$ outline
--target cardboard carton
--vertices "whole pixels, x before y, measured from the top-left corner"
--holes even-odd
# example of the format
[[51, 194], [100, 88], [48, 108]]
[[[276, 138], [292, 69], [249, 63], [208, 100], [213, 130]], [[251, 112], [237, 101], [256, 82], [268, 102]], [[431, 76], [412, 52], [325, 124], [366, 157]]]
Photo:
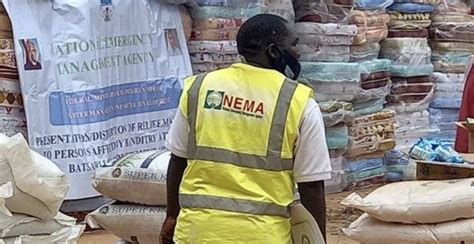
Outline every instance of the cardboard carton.
[[[417, 180], [448, 180], [455, 179], [474, 178], [474, 164], [465, 163], [463, 164], [457, 164], [440, 162], [428, 161], [415, 160], [417, 164]], [[472, 162], [474, 161], [474, 154], [461, 154], [463, 158], [467, 161]]]

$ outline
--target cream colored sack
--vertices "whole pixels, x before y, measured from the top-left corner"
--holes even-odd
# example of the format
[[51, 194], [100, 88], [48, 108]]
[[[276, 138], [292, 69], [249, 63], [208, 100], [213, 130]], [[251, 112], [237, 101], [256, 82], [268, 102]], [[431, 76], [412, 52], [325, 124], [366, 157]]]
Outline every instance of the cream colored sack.
[[384, 186], [374, 191], [364, 198], [354, 193], [349, 196], [340, 203], [343, 205], [356, 208], [361, 210], [380, 220], [388, 222], [415, 223], [437, 223], [455, 220], [462, 218], [474, 218], [474, 179], [466, 179], [464, 180], [436, 181], [422, 181], [400, 182]]
[[168, 164], [171, 156], [171, 152], [151, 151], [128, 155], [118, 161], [111, 167], [99, 169], [95, 174], [93, 186], [98, 192], [110, 198], [121, 201], [140, 204], [166, 206], [167, 197], [166, 196], [166, 180]]
[[166, 208], [144, 206], [140, 205], [119, 205], [113, 204], [111, 205], [103, 206], [86, 217], [86, 221], [89, 226], [93, 228], [97, 228], [101, 227], [119, 237], [123, 240], [135, 243], [152, 244], [159, 243], [159, 237], [160, 231], [166, 217]]
[[347, 228], [343, 230], [346, 235], [353, 240], [366, 244], [439, 244], [460, 244], [463, 240], [465, 244], [470, 244], [474, 243], [474, 219], [467, 219], [431, 225], [411, 225], [383, 222], [371, 217], [367, 214], [364, 214]]
[[33, 217], [21, 214], [14, 214], [10, 217], [0, 213], [0, 238], [12, 237], [26, 235], [50, 234], [63, 228], [67, 227], [76, 226], [76, 219], [65, 215], [61, 213], [59, 213], [54, 219], [50, 220], [43, 220]]
[[74, 244], [78, 243], [81, 236], [86, 226], [80, 225], [76, 225], [74, 226], [66, 227], [58, 230], [48, 235], [24, 235], [15, 237], [0, 239], [0, 244]]
[[37, 217], [43, 219], [51, 219], [55, 217], [69, 189], [69, 186], [65, 174], [51, 161], [37, 153], [29, 149], [28, 144], [20, 133], [10, 138], [0, 133], [0, 186], [7, 184], [12, 184], [12, 197], [4, 199], [6, 207], [12, 212], [21, 213]]

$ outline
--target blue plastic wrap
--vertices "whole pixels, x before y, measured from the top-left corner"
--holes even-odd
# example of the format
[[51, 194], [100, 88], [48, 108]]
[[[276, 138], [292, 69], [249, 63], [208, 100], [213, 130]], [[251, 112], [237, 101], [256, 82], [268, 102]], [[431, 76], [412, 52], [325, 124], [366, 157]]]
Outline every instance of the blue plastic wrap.
[[341, 126], [326, 128], [326, 140], [328, 148], [329, 149], [344, 149], [347, 147], [349, 138], [348, 131], [348, 127], [344, 125], [345, 126]]
[[409, 156], [402, 152], [402, 151], [393, 149], [395, 150], [390, 150], [385, 153], [384, 158], [384, 165], [388, 166], [389, 165], [405, 165], [409, 163]]
[[360, 171], [369, 170], [382, 167], [384, 165], [383, 160], [382, 158], [376, 158], [374, 159], [365, 159], [361, 160], [353, 161], [348, 160], [344, 162], [344, 170], [348, 172], [353, 172]]
[[392, 76], [397, 77], [407, 77], [426, 76], [430, 75], [433, 73], [434, 67], [431, 63], [426, 65], [393, 65], [391, 66], [391, 70]]
[[355, 0], [354, 3], [356, 9], [368, 10], [383, 9], [384, 9], [393, 4], [395, 2], [392, 0]]
[[427, 4], [407, 3], [395, 3], [387, 8], [391, 11], [395, 11], [403, 13], [430, 13], [434, 11], [435, 7], [431, 5]]
[[461, 97], [459, 98], [434, 98], [431, 103], [430, 106], [432, 108], [442, 108], [451, 109], [460, 108], [462, 102], [462, 98]]

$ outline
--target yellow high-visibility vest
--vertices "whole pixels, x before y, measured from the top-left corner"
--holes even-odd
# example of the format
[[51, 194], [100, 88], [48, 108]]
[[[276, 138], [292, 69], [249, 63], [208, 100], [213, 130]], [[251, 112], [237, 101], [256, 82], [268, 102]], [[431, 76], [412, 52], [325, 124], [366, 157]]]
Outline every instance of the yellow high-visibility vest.
[[306, 104], [313, 95], [311, 88], [288, 79], [276, 71], [238, 63], [229, 68], [190, 78], [186, 80], [180, 103], [180, 109], [189, 122], [188, 163], [180, 188], [179, 199], [181, 210], [179, 215], [174, 238], [177, 243], [267, 243], [271, 244], [291, 243], [289, 206], [293, 201], [295, 185], [292, 172], [295, 142]]

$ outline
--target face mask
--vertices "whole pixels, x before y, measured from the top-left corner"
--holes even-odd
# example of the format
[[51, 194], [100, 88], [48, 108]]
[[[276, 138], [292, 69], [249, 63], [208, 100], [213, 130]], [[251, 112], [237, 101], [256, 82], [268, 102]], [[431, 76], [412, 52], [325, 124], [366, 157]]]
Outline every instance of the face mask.
[[272, 60], [272, 67], [274, 68], [285, 75], [285, 76], [295, 80], [299, 77], [301, 70], [301, 66], [297, 58], [292, 55], [287, 51], [282, 51], [278, 48], [276, 49], [281, 53], [281, 58], [278, 60]]

